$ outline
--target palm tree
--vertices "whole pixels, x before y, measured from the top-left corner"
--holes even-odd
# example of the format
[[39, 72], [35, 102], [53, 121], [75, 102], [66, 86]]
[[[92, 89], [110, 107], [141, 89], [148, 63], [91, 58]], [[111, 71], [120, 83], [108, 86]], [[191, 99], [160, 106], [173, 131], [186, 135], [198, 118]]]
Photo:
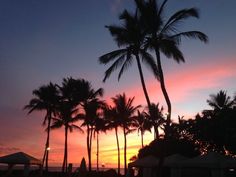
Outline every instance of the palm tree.
[[77, 111], [78, 111], [72, 103], [64, 100], [60, 102], [58, 108], [57, 117], [53, 118], [53, 125], [50, 127], [53, 129], [57, 129], [62, 127], [63, 125], [64, 127], [65, 131], [65, 135], [64, 154], [64, 158], [62, 168], [62, 172], [67, 172], [68, 168], [68, 160], [67, 162], [68, 154], [68, 150], [67, 146], [68, 138], [68, 131], [72, 132], [74, 130], [72, 129], [77, 129], [81, 132], [83, 132], [83, 131], [80, 127], [75, 124], [79, 119], [79, 117], [77, 116], [75, 116]]
[[92, 138], [92, 134], [94, 126], [94, 120], [98, 117], [97, 112], [102, 106], [104, 102], [98, 99], [98, 97], [102, 97], [103, 95], [104, 90], [101, 88], [100, 88], [96, 90], [93, 89], [91, 83], [83, 79], [81, 79], [74, 81], [77, 89], [78, 88], [77, 98], [78, 101], [79, 99], [79, 106], [83, 111], [83, 115], [82, 113], [78, 115], [83, 121], [83, 126], [86, 126], [87, 128], [87, 146], [89, 165], [89, 171], [91, 171], [91, 154]]
[[154, 130], [154, 140], [158, 138], [159, 138], [160, 134], [159, 135], [159, 130], [158, 128], [162, 125], [164, 124], [165, 120], [164, 121], [163, 110], [164, 110], [163, 107], [159, 108], [159, 103], [156, 104], [152, 103], [151, 106], [152, 107], [148, 109], [148, 112], [144, 112], [144, 116], [150, 121], [152, 126], [153, 126]]
[[145, 34], [142, 29], [142, 25], [138, 19], [137, 12], [134, 16], [125, 10], [120, 16], [120, 20], [123, 20], [123, 24], [119, 26], [115, 25], [107, 26], [116, 43], [119, 48], [118, 50], [115, 50], [104, 55], [99, 58], [100, 63], [107, 64], [113, 62], [113, 64], [106, 70], [104, 80], [103, 78], [104, 83], [108, 77], [119, 67], [121, 67], [118, 77], [118, 82], [124, 71], [128, 69], [132, 64], [134, 59], [136, 60], [138, 68], [140, 78], [143, 90], [148, 106], [150, 106], [150, 101], [146, 87], [143, 74], [141, 63], [141, 59], [147, 66], [151, 68], [157, 78], [157, 71], [155, 62], [151, 55], [147, 53], [143, 45], [144, 41]]
[[142, 148], [144, 147], [143, 138], [145, 131], [147, 131], [151, 132], [151, 129], [152, 125], [150, 120], [146, 118], [144, 111], [142, 112], [141, 113], [138, 109], [138, 112], [136, 116], [134, 117], [135, 119], [135, 126], [137, 129], [139, 134], [140, 131], [141, 138], [141, 142]]
[[43, 158], [43, 166], [45, 162], [45, 168], [47, 172], [48, 170], [48, 160], [49, 156], [50, 132], [51, 128], [50, 130], [52, 116], [55, 115], [55, 111], [56, 105], [59, 99], [59, 92], [55, 84], [52, 84], [51, 82], [47, 85], [40, 86], [39, 89], [33, 91], [34, 98], [30, 100], [29, 104], [24, 107], [24, 109], [29, 109], [28, 114], [32, 113], [34, 111], [46, 111], [46, 114], [44, 118], [43, 125], [47, 125], [46, 132], [47, 130], [47, 137], [45, 145], [44, 153]]
[[133, 106], [134, 97], [132, 98], [127, 98], [124, 92], [122, 95], [120, 94], [112, 98], [113, 104], [114, 102], [114, 107], [116, 111], [117, 117], [119, 119], [120, 125], [121, 126], [123, 130], [124, 140], [124, 170], [125, 176], [127, 173], [127, 159], [126, 155], [127, 143], [127, 134], [128, 134], [134, 130], [135, 129], [130, 129], [134, 122], [134, 114], [136, 110], [140, 107], [140, 105], [136, 106]]
[[141, 0], [135, 0], [140, 15], [140, 19], [146, 32], [145, 46], [151, 50], [154, 50], [156, 55], [156, 59], [161, 89], [168, 107], [166, 130], [165, 134], [168, 136], [168, 130], [170, 126], [171, 120], [171, 102], [168, 94], [166, 89], [163, 70], [162, 67], [160, 54], [162, 53], [168, 58], [172, 58], [178, 63], [185, 61], [183, 54], [179, 48], [179, 46], [183, 37], [193, 39], [198, 39], [206, 43], [208, 41], [208, 37], [203, 33], [199, 31], [185, 31], [183, 32], [177, 28], [182, 22], [191, 17], [199, 18], [199, 13], [195, 8], [185, 9], [180, 10], [173, 14], [169, 19], [165, 20], [164, 15], [164, 11], [167, 0], [164, 0], [160, 7], [155, 0], [147, 0], [149, 1]]
[[64, 159], [62, 169], [63, 171], [67, 171], [67, 138], [68, 130], [72, 131], [74, 127], [80, 130], [83, 130], [78, 127], [78, 126], [74, 125], [73, 123], [79, 120], [80, 120], [79, 107], [80, 104], [87, 98], [89, 93], [88, 94], [87, 89], [91, 87], [90, 86], [88, 82], [83, 79], [75, 79], [71, 77], [69, 77], [63, 79], [62, 86], [58, 86], [58, 87], [60, 91], [60, 96], [61, 98], [59, 104], [58, 117], [55, 119], [54, 128], [59, 128], [62, 126], [66, 127], [65, 128], [65, 146]]
[[106, 126], [107, 122], [104, 120], [106, 119], [104, 119], [99, 116], [95, 119], [94, 124], [94, 136], [96, 136], [97, 144], [97, 154], [96, 152], [97, 158], [97, 171], [99, 171], [99, 133], [101, 132], [105, 132], [106, 130]]
[[233, 107], [234, 103], [234, 100], [231, 100], [230, 96], [228, 96], [226, 91], [221, 90], [216, 94], [212, 94], [210, 95], [210, 99], [207, 100], [207, 103], [213, 108], [215, 112], [219, 112], [219, 111], [228, 109]]
[[101, 115], [100, 116], [100, 112], [104, 105], [104, 102], [98, 99], [99, 98], [94, 98], [91, 100], [89, 100], [83, 103], [83, 106], [84, 114], [80, 114], [80, 119], [84, 120], [83, 121], [82, 126], [85, 126], [87, 129], [87, 147], [89, 163], [89, 171], [91, 171], [91, 159], [92, 141], [92, 137], [93, 133], [95, 133], [99, 131], [99, 128], [97, 124], [97, 130], [96, 128], [96, 124]]
[[107, 123], [106, 129], [108, 130], [115, 129], [116, 140], [117, 146], [117, 155], [118, 159], [117, 157], [118, 162], [117, 163], [118, 167], [117, 168], [118, 172], [117, 172], [119, 177], [120, 175], [120, 147], [119, 142], [118, 129], [120, 126], [120, 122], [117, 116], [116, 110], [115, 107], [110, 106], [106, 105], [108, 106], [104, 107], [103, 114], [104, 114], [104, 118]]

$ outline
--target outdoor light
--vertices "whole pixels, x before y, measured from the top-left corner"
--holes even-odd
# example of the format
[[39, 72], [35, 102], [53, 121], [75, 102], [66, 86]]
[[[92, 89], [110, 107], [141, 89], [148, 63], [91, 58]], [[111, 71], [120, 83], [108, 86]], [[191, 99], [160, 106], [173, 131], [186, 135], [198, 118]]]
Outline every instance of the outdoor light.
[[47, 147], [47, 151], [51, 150], [50, 149], [50, 147]]

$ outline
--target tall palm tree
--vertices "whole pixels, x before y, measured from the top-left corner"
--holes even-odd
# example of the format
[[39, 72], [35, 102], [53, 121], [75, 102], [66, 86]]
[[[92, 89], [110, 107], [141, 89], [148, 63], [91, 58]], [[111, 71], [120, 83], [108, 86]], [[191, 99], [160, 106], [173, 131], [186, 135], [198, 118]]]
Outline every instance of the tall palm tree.
[[116, 43], [119, 48], [118, 50], [115, 50], [104, 55], [99, 58], [100, 63], [107, 64], [113, 62], [113, 64], [106, 70], [104, 80], [103, 78], [104, 83], [111, 74], [113, 72], [121, 66], [118, 76], [118, 82], [124, 71], [130, 67], [134, 60], [136, 60], [138, 68], [140, 78], [143, 90], [148, 106], [150, 106], [150, 98], [149, 98], [144, 79], [141, 63], [141, 59], [147, 66], [151, 68], [154, 73], [156, 77], [158, 77], [157, 72], [155, 61], [149, 53], [147, 53], [143, 45], [145, 37], [145, 31], [143, 31], [142, 25], [138, 19], [137, 13], [134, 15], [130, 14], [126, 9], [120, 16], [120, 20], [124, 22], [121, 26], [115, 25], [107, 26]]
[[151, 106], [152, 107], [148, 109], [148, 112], [144, 112], [144, 116], [150, 121], [152, 126], [153, 126], [154, 130], [154, 139], [155, 139], [159, 138], [160, 134], [159, 133], [159, 127], [164, 124], [165, 120], [164, 121], [163, 110], [164, 110], [163, 107], [159, 108], [159, 103], [156, 104], [152, 103]]
[[81, 132], [83, 132], [83, 131], [80, 127], [75, 124], [79, 119], [79, 117], [75, 116], [77, 111], [78, 111], [72, 103], [64, 100], [60, 102], [58, 108], [57, 117], [53, 118], [53, 123], [51, 127], [52, 129], [56, 129], [60, 128], [64, 126], [65, 132], [65, 137], [64, 152], [64, 156], [62, 168], [62, 172], [67, 172], [68, 168], [68, 131], [72, 132], [74, 128], [75, 129], [77, 129]]
[[121, 96], [121, 94], [119, 94], [114, 97], [112, 97], [112, 100], [114, 104], [114, 107], [116, 111], [117, 117], [123, 130], [124, 140], [124, 170], [125, 176], [127, 173], [127, 159], [126, 155], [127, 143], [127, 134], [133, 131], [129, 128], [134, 124], [134, 114], [136, 110], [140, 107], [140, 105], [136, 106], [133, 106], [134, 97], [132, 98], [127, 98], [127, 97], [124, 92]]
[[50, 130], [52, 116], [55, 115], [56, 106], [59, 99], [59, 92], [55, 84], [52, 84], [51, 81], [48, 85], [44, 85], [33, 91], [34, 98], [30, 100], [29, 104], [24, 107], [24, 109], [29, 109], [28, 114], [32, 113], [34, 111], [46, 111], [46, 114], [44, 118], [43, 125], [47, 125], [46, 132], [47, 130], [47, 137], [45, 145], [44, 153], [43, 158], [43, 166], [45, 162], [45, 168], [47, 172], [48, 170], [48, 165], [50, 138]]
[[139, 134], [140, 131], [141, 139], [141, 143], [143, 149], [144, 146], [143, 138], [145, 131], [147, 131], [151, 132], [151, 129], [152, 125], [150, 119], [147, 119], [144, 112], [145, 111], [141, 112], [138, 109], [138, 112], [136, 116], [134, 117], [135, 119], [135, 126], [137, 129]]
[[116, 110], [115, 107], [114, 107], [107, 105], [108, 106], [104, 107], [103, 114], [104, 114], [104, 118], [107, 123], [107, 125], [106, 129], [108, 130], [115, 129], [116, 140], [117, 146], [117, 161], [118, 159], [117, 166], [118, 164], [117, 169], [118, 176], [120, 176], [120, 146], [119, 142], [118, 129], [120, 126], [120, 122], [117, 116]]
[[210, 95], [210, 99], [207, 100], [207, 103], [213, 108], [215, 112], [219, 112], [219, 111], [227, 109], [232, 108], [234, 104], [234, 100], [232, 100], [230, 96], [228, 96], [226, 91], [221, 90], [216, 94], [212, 94]]
[[165, 21], [164, 15], [164, 11], [167, 0], [164, 0], [161, 5], [157, 4], [156, 0], [135, 0], [140, 15], [140, 19], [146, 32], [145, 46], [151, 50], [154, 50], [156, 55], [156, 59], [161, 89], [167, 104], [168, 109], [166, 129], [166, 136], [168, 136], [168, 130], [170, 126], [171, 120], [171, 102], [168, 94], [166, 88], [162, 66], [161, 62], [161, 58], [160, 54], [162, 53], [168, 58], [172, 58], [178, 63], [185, 61], [183, 54], [179, 48], [179, 46], [183, 37], [193, 39], [198, 39], [206, 43], [208, 41], [208, 37], [203, 33], [199, 31], [185, 31], [183, 32], [178, 28], [180, 25], [182, 23], [190, 17], [199, 18], [199, 13], [195, 8], [185, 9], [180, 10], [175, 13], [166, 20]]

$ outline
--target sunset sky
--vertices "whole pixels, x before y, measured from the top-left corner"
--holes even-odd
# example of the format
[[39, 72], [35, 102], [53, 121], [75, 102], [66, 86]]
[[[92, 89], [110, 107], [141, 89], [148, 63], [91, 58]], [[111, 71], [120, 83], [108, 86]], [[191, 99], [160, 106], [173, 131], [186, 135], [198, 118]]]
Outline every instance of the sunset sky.
[[[135, 104], [141, 104], [145, 107], [145, 101], [135, 63], [123, 76], [118, 83], [116, 71], [104, 84], [102, 81], [105, 71], [109, 67], [98, 64], [98, 57], [117, 48], [105, 25], [119, 24], [118, 15], [124, 8], [134, 10], [133, 1], [129, 0], [72, 0], [68, 1], [62, 0], [0, 0], [0, 6], [0, 140], [0, 156], [14, 152], [23, 151], [38, 158], [42, 158], [46, 135], [42, 126], [43, 111], [27, 115], [27, 111], [22, 110], [32, 97], [32, 91], [42, 85], [51, 82], [60, 84], [64, 77], [83, 78], [91, 82], [94, 88], [104, 87], [105, 91], [104, 99], [108, 100], [117, 94], [125, 92], [130, 97], [135, 96]], [[173, 106], [173, 120], [179, 115], [188, 118], [192, 117], [202, 110], [208, 108], [206, 101], [210, 94], [214, 94], [223, 89], [231, 96], [236, 93], [236, 21], [235, 0], [169, 0], [167, 4], [166, 16], [182, 8], [197, 7], [200, 11], [200, 19], [190, 19], [183, 25], [183, 29], [201, 31], [208, 35], [210, 43], [206, 44], [193, 40], [183, 40], [181, 47], [187, 62], [179, 64], [162, 56], [164, 73], [167, 87]], [[101, 135], [100, 147], [101, 153], [100, 162], [108, 166], [115, 166], [117, 157], [115, 136], [112, 131]], [[87, 158], [86, 147], [86, 135], [75, 131], [69, 135], [69, 163], [79, 164], [83, 156]], [[52, 131], [51, 138], [50, 165], [60, 165], [63, 157], [64, 137], [63, 129]], [[153, 77], [149, 71], [144, 66], [144, 72], [148, 89], [152, 102], [158, 102], [166, 108], [165, 102], [160, 90], [159, 84]], [[140, 146], [140, 137], [136, 132], [128, 137], [128, 158], [136, 154]], [[145, 145], [153, 139], [153, 134], [145, 133]], [[94, 142], [93, 162], [95, 166], [96, 152], [96, 147]], [[122, 147], [122, 134], [120, 134]]]

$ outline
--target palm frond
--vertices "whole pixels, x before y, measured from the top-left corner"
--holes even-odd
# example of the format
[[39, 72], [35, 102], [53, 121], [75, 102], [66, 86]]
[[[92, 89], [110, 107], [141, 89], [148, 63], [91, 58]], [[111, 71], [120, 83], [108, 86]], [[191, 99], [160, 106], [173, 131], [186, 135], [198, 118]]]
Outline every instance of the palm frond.
[[177, 41], [178, 45], [181, 41], [182, 36], [183, 37], [193, 39], [198, 39], [203, 42], [206, 43], [208, 42], [208, 36], [203, 33], [199, 31], [186, 31], [188, 32], [183, 32], [176, 34], [170, 37], [173, 39], [176, 41]]
[[126, 56], [126, 59], [123, 64], [119, 72], [118, 76], [118, 80], [119, 82], [120, 78], [124, 72], [125, 71], [129, 68], [132, 64], [133, 59], [131, 54], [129, 51]]
[[112, 72], [116, 70], [121, 64], [122, 66], [122, 62], [123, 63], [125, 59], [125, 55], [124, 54], [118, 58], [105, 72], [105, 75], [103, 81], [104, 83], [108, 77], [109, 78]]
[[99, 57], [99, 62], [102, 64], [106, 64], [118, 58], [119, 58], [119, 57], [124, 55], [125, 52], [126, 54], [127, 49], [118, 49], [120, 50], [116, 50], [108, 53]]
[[61, 121], [56, 121], [55, 123], [54, 121], [51, 127], [51, 129], [58, 129], [62, 127], [63, 126], [63, 122]]
[[145, 63], [148, 68], [150, 68], [154, 76], [159, 80], [159, 74], [157, 66], [155, 61], [151, 54], [150, 54], [144, 50], [142, 50], [141, 49], [140, 54], [142, 58], [142, 61]]
[[199, 18], [199, 14], [197, 9], [195, 8], [191, 8], [189, 9], [183, 9], [178, 11], [171, 16], [166, 23], [162, 29], [162, 32], [161, 33], [165, 32], [167, 30], [173, 26], [175, 26], [179, 23], [188, 18], [191, 17]]
[[171, 58], [173, 58], [176, 62], [180, 63], [181, 62], [185, 62], [185, 60], [183, 54], [177, 46], [175, 41], [167, 39], [163, 39], [161, 43], [160, 44], [160, 50], [164, 53], [166, 57]]

